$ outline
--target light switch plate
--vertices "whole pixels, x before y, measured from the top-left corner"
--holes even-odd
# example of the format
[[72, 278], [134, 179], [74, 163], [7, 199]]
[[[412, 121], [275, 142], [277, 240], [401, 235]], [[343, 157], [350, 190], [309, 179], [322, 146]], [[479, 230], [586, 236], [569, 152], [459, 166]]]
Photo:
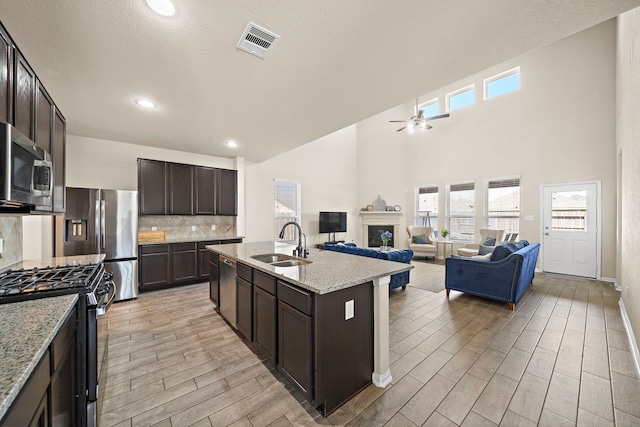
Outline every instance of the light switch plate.
[[216, 225], [214, 224], [211, 225], [211, 230], [214, 231], [216, 230]]
[[354, 300], [350, 300], [346, 302], [345, 303], [345, 320], [348, 320], [354, 317]]
[[157, 227], [153, 226], [151, 228], [152, 231], [157, 231]]
[[524, 218], [525, 221], [532, 221], [534, 220], [534, 216], [532, 215], [525, 215]]
[[194, 224], [191, 228], [191, 231], [196, 231], [196, 227]]

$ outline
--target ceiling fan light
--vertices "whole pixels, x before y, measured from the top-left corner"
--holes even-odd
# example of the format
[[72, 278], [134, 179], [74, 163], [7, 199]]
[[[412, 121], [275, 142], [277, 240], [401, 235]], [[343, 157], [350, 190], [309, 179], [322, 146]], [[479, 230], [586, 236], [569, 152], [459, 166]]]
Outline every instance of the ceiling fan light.
[[407, 125], [407, 131], [410, 133], [414, 133], [415, 128], [415, 124], [412, 122], [408, 124]]
[[420, 127], [419, 125], [421, 131], [423, 131], [427, 129], [427, 125], [426, 121], [422, 120], [420, 123]]

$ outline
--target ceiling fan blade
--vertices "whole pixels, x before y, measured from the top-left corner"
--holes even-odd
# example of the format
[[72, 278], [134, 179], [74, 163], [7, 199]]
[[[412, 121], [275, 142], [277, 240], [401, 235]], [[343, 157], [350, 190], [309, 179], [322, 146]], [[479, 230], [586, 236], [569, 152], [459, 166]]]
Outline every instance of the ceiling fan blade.
[[447, 113], [445, 114], [440, 115], [424, 118], [425, 121], [434, 120], [444, 118], [446, 118], [450, 116], [451, 115]]
[[396, 131], [397, 132], [399, 132], [405, 129], [407, 127], [405, 126], [401, 128]]
[[432, 126], [427, 124], [427, 126], [426, 130], [429, 130], [433, 128]]
[[388, 121], [391, 123], [406, 123], [406, 120], [390, 120], [392, 121]]

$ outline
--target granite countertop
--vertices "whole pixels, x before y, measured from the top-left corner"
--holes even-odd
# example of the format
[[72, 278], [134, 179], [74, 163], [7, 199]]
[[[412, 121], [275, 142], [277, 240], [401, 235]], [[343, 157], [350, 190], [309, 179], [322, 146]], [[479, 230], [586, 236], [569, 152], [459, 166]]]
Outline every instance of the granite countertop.
[[94, 264], [102, 262], [105, 258], [105, 254], [94, 254], [90, 255], [83, 255], [33, 259], [23, 260], [0, 269], [0, 271], [26, 269], [41, 268], [61, 266], [74, 265]]
[[78, 294], [44, 298], [21, 302], [5, 304], [0, 304], [0, 326], [4, 332], [0, 336], [0, 359], [2, 366], [0, 370], [0, 419], [2, 419], [22, 388], [75, 305]]
[[243, 236], [219, 236], [215, 237], [199, 236], [187, 236], [183, 237], [176, 237], [168, 238], [162, 241], [138, 241], [138, 245], [147, 245], [160, 244], [177, 243], [202, 242], [218, 240], [227, 240], [240, 239], [245, 237]]
[[413, 266], [408, 264], [330, 251], [326, 251], [310, 248], [308, 258], [309, 264], [291, 267], [276, 267], [256, 260], [250, 257], [261, 254], [276, 253], [291, 255], [295, 245], [270, 241], [268, 242], [242, 243], [205, 246], [210, 250], [234, 259], [254, 268], [276, 276], [280, 276], [287, 281], [318, 294], [324, 294], [350, 287], [383, 277], [410, 270]]

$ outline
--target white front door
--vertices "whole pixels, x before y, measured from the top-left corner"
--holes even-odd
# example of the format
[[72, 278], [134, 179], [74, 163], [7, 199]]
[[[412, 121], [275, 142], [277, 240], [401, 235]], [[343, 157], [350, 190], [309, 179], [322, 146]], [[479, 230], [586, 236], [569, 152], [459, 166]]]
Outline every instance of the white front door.
[[598, 277], [598, 207], [599, 201], [597, 183], [572, 184], [543, 186], [543, 271], [548, 272], [594, 278]]

